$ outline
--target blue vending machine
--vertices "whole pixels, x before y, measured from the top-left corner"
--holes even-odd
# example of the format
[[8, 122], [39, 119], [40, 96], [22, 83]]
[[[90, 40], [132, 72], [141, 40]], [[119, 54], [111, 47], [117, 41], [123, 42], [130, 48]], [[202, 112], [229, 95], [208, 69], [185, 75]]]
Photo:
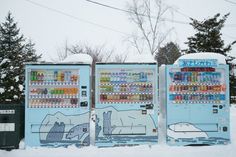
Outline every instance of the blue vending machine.
[[143, 144], [156, 144], [158, 140], [158, 128], [157, 123], [158, 117], [157, 94], [157, 63], [98, 63], [96, 65], [96, 83], [95, 108], [96, 120], [95, 145], [99, 147], [128, 146]]
[[26, 97], [25, 114], [25, 142], [26, 146], [34, 147], [43, 146], [53, 147], [66, 146], [73, 144], [79, 147], [82, 146], [86, 146], [90, 144], [90, 128], [89, 130], [90, 122], [90, 64], [50, 64], [45, 63], [41, 64], [34, 63], [26, 65], [26, 89], [25, 93]]
[[230, 142], [229, 107], [229, 72], [228, 65], [224, 64], [219, 64], [216, 59], [179, 59], [178, 65], [168, 65], [160, 68], [160, 83], [164, 86], [160, 94], [161, 97], [166, 97], [166, 100], [161, 101], [161, 105], [160, 110], [166, 114], [165, 118], [166, 120], [166, 140], [169, 145], [206, 145], [227, 144]]

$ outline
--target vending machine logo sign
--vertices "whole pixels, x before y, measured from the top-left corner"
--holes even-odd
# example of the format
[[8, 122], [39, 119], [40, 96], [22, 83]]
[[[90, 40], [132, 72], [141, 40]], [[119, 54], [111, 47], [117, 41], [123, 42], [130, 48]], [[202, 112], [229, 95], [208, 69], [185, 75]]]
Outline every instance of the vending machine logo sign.
[[217, 65], [217, 59], [180, 59], [179, 62], [179, 66], [182, 67], [216, 67]]

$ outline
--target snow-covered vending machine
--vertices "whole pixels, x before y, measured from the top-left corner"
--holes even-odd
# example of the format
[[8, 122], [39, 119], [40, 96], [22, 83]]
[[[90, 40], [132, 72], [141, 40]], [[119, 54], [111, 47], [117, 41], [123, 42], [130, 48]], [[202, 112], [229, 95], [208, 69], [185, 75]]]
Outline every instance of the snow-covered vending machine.
[[158, 139], [158, 128], [157, 123], [158, 117], [157, 94], [157, 63], [151, 63], [97, 63], [96, 66], [95, 110], [96, 117], [95, 136], [95, 145], [99, 147], [107, 147], [128, 145], [151, 144], [157, 143]]
[[25, 93], [26, 97], [25, 114], [25, 142], [26, 146], [47, 146], [51, 147], [66, 146], [73, 144], [77, 146], [86, 146], [90, 144], [90, 135], [89, 131], [90, 117], [90, 64], [55, 64], [45, 63], [41, 64], [33, 63], [26, 64], [26, 89]]
[[162, 101], [160, 109], [161, 111], [166, 112], [166, 140], [169, 145], [204, 145], [227, 144], [230, 142], [229, 110], [229, 74], [228, 65], [224, 64], [219, 64], [217, 59], [179, 59], [178, 64], [164, 66], [160, 68], [160, 83], [165, 84], [163, 88], [165, 88], [161, 93], [160, 97], [166, 97], [166, 101]]

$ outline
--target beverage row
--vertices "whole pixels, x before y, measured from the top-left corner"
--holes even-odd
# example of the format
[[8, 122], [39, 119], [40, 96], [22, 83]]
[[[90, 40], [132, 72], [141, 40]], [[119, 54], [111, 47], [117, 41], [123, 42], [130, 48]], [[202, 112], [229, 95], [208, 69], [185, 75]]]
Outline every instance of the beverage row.
[[150, 82], [149, 84], [124, 84], [118, 85], [120, 84], [116, 85], [100, 85], [100, 92], [116, 92], [114, 93], [119, 92], [132, 92], [130, 93], [139, 92], [152, 92], [153, 90], [153, 86]]
[[78, 73], [77, 75], [75, 71], [65, 71], [59, 70], [51, 71], [53, 70], [49, 70], [45, 71], [31, 71], [30, 76], [31, 83], [35, 84], [40, 83], [38, 84], [43, 83], [54, 84], [58, 82], [68, 83], [76, 83], [78, 79]]
[[170, 85], [169, 87], [169, 91], [172, 92], [225, 92], [226, 90], [226, 85]]
[[100, 83], [124, 83], [141, 82], [148, 82], [152, 80], [153, 78], [153, 72], [101, 72], [100, 75]]
[[77, 95], [78, 93], [78, 88], [32, 88], [30, 91], [30, 95], [64, 95], [62, 94], [69, 95]]
[[201, 101], [225, 101], [225, 99], [226, 99], [224, 94], [170, 94], [169, 96], [169, 100], [172, 101], [196, 101], [196, 103]]
[[41, 107], [56, 107], [54, 106], [63, 107], [76, 106], [78, 105], [78, 101], [80, 101], [76, 98], [65, 99], [59, 98], [55, 98], [51, 99], [34, 99], [30, 100], [29, 105], [31, 107], [36, 107], [34, 106]]
[[170, 76], [172, 81], [175, 82], [190, 83], [219, 83], [222, 77], [220, 72], [170, 72]]
[[100, 97], [100, 101], [101, 103], [106, 102], [114, 103], [115, 102], [141, 102], [152, 101], [153, 99], [153, 95], [151, 94], [137, 94], [133, 95], [123, 94], [111, 95], [105, 94], [101, 94]]

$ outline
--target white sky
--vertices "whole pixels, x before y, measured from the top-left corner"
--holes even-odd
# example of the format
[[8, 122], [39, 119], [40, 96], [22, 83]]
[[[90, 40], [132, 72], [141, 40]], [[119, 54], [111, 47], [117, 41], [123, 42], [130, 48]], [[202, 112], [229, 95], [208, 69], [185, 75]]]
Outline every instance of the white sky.
[[[0, 22], [2, 23], [9, 10], [11, 11], [21, 30], [25, 37], [29, 38], [36, 43], [36, 47], [37, 53], [43, 53], [43, 59], [56, 58], [58, 49], [62, 48], [67, 40], [68, 45], [79, 43], [87, 43], [90, 45], [100, 45], [105, 44], [108, 49], [115, 49], [116, 53], [124, 53], [131, 50], [128, 46], [125, 35], [121, 33], [116, 32], [72, 18], [50, 10], [34, 5], [26, 0], [0, 0]], [[86, 20], [91, 22], [111, 28], [115, 30], [131, 34], [136, 28], [128, 19], [127, 14], [90, 3], [85, 0], [29, 0], [35, 2], [36, 2], [48, 7], [56, 9], [80, 19]], [[228, 3], [227, 0], [165, 0], [165, 3], [172, 6], [182, 13], [195, 19], [202, 20], [206, 18], [212, 17], [217, 13], [221, 13], [221, 16], [229, 12], [232, 13], [227, 20], [225, 26], [222, 31], [223, 35], [222, 38], [224, 39], [226, 44], [236, 39], [236, 0], [231, 0]], [[193, 28], [187, 24], [179, 24], [172, 22], [167, 22], [166, 28], [174, 27], [174, 30], [168, 38], [168, 41], [173, 41], [180, 45], [181, 49], [186, 48], [185, 41], [186, 43], [188, 37], [194, 34]], [[126, 9], [126, 3], [133, 0], [93, 0], [95, 1], [117, 7]], [[190, 21], [187, 17], [176, 12], [174, 12], [173, 19], [181, 21], [190, 22]], [[232, 49], [232, 54], [236, 57], [236, 45]]]

